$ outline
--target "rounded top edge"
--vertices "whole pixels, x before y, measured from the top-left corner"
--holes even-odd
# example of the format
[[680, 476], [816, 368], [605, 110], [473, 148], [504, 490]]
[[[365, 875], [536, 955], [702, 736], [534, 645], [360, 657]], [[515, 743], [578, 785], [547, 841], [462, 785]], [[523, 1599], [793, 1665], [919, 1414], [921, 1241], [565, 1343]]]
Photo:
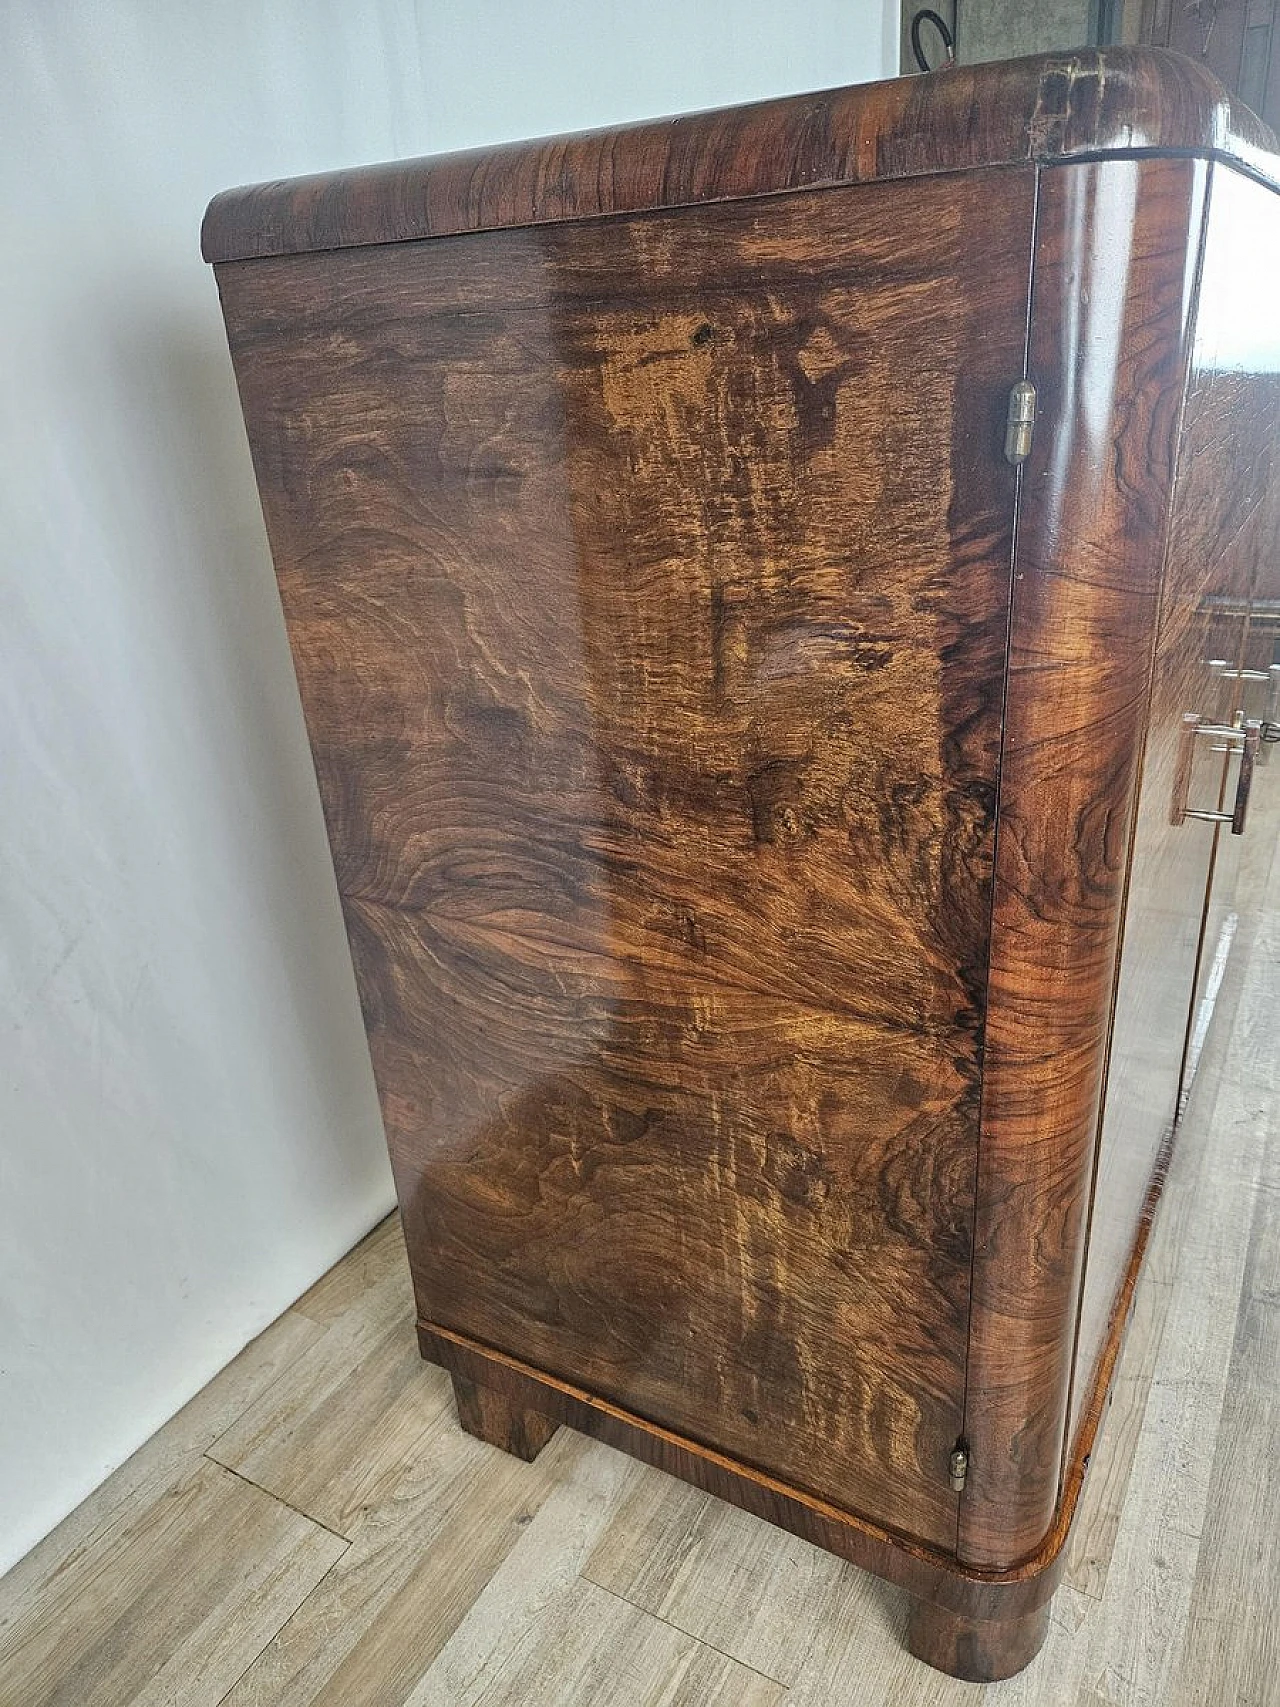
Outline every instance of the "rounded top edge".
[[1107, 154], [1194, 154], [1217, 157], [1280, 189], [1280, 145], [1272, 132], [1201, 64], [1166, 49], [1116, 48], [1075, 50], [968, 66], [578, 133], [330, 172], [224, 191], [211, 201], [202, 226], [202, 254], [216, 263], [658, 210], [802, 189], [864, 183], [989, 166], [1046, 163]]

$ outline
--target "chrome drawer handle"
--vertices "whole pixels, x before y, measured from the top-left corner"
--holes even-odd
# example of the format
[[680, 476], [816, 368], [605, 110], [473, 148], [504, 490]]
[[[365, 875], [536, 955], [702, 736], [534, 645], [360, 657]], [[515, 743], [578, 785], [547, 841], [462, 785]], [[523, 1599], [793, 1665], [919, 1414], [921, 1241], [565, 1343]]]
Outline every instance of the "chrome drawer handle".
[[[1179, 825], [1189, 819], [1206, 822], [1230, 824], [1233, 835], [1244, 834], [1254, 772], [1261, 740], [1280, 741], [1280, 725], [1248, 719], [1239, 727], [1204, 722], [1198, 713], [1184, 713], [1181, 726], [1170, 815], [1170, 824]], [[1187, 803], [1197, 737], [1207, 736], [1223, 744], [1215, 750], [1224, 751], [1240, 742], [1240, 765], [1233, 808], [1230, 812], [1190, 808]]]

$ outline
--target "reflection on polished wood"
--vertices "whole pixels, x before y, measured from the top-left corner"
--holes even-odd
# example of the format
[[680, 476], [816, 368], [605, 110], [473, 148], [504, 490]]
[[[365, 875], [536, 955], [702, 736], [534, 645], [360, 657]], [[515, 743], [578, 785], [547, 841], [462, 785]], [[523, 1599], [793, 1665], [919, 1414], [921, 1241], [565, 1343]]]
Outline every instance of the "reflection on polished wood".
[[[1033, 1551], [1051, 1526], [1058, 1495], [1084, 1224], [1103, 1075], [1141, 745], [1148, 711], [1165, 538], [1161, 525], [1176, 443], [1167, 430], [1183, 388], [1192, 296], [1187, 288], [1204, 202], [1205, 166], [1191, 161], [1112, 161], [1044, 173], [1040, 196], [1028, 369], [1040, 392], [1042, 431], [1024, 472], [1001, 776], [1000, 823], [985, 1059], [976, 1242], [987, 1258], [975, 1268], [966, 1426], [974, 1467], [961, 1512], [959, 1551], [968, 1562], [1001, 1569]], [[1127, 1204], [1126, 1255], [1142, 1204]], [[1190, 996], [1189, 974], [1181, 989], [1181, 1033]]]
[[[1275, 1434], [1280, 1394], [1280, 1069], [1271, 1024], [1280, 990], [1280, 797], [1261, 793], [1255, 834], [1242, 839], [1245, 909], [1181, 1135], [1112, 1406], [1097, 1445], [1043, 1652], [1018, 1679], [983, 1690], [926, 1672], [900, 1648], [908, 1607], [861, 1570], [697, 1489], [563, 1429], [532, 1465], [489, 1448], [456, 1427], [443, 1371], [419, 1364], [420, 1427], [402, 1415], [398, 1469], [389, 1477], [386, 1424], [361, 1398], [384, 1380], [387, 1331], [402, 1312], [407, 1269], [398, 1219], [383, 1224], [0, 1583], [0, 1700], [15, 1707], [143, 1707], [161, 1694], [240, 1707], [332, 1707], [488, 1699], [555, 1702], [558, 1707], [662, 1707], [759, 1701], [825, 1707], [848, 1698], [947, 1707], [1095, 1707], [1268, 1701], [1274, 1680], [1273, 1609], [1280, 1595]], [[340, 1539], [318, 1529], [312, 1457], [323, 1426], [341, 1435], [347, 1478], [370, 1489]], [[203, 1452], [255, 1409], [266, 1489], [198, 1473]]]
[[[1078, 1342], [1074, 1418], [1078, 1420], [1128, 1257], [1132, 1226], [1179, 1105], [1188, 1022], [1187, 989], [1204, 992], [1226, 924], [1240, 902], [1235, 875], [1242, 840], [1207, 822], [1169, 825], [1182, 718], [1194, 715], [1217, 725], [1268, 714], [1267, 685], [1242, 673], [1272, 663], [1276, 639], [1263, 619], [1251, 618], [1253, 600], [1280, 593], [1280, 338], [1270, 297], [1280, 273], [1280, 229], [1270, 192], [1231, 173], [1215, 171], [1164, 574], [1160, 629], [1125, 928], [1125, 954], [1118, 991]], [[1220, 742], [1193, 741], [1187, 798], [1194, 809], [1229, 810], [1240, 759]]]
[[[1027, 1662], [1042, 1636], [1155, 1210], [1191, 1001], [1214, 831], [1168, 821], [1181, 717], [1239, 672], [1275, 481], [1258, 459], [1250, 498], [1230, 488], [1223, 460], [1255, 430], [1255, 391], [1206, 379], [1215, 272], [1243, 185], [1257, 226], [1278, 221], [1264, 136], [1178, 60], [1127, 54], [1035, 61], [440, 162], [405, 164], [221, 197], [206, 221], [284, 602], [404, 1216], [424, 1354], [450, 1370], [464, 1427], [526, 1455], [567, 1422], [908, 1587], [913, 1649], [958, 1674], [999, 1677]], [[1025, 376], [1039, 393], [1027, 460], [1003, 454], [1008, 391]], [[1044, 127], [1010, 133], [996, 90]]]
[[1039, 1652], [1049, 1631], [1050, 1607], [1047, 1602], [1020, 1617], [1003, 1620], [988, 1620], [949, 1615], [940, 1618], [931, 1604], [913, 1599], [906, 1634], [907, 1648], [916, 1658], [953, 1677], [970, 1682], [1000, 1681], [1021, 1671]]
[[[1014, 471], [988, 450], [1023, 340], [1031, 180], [980, 176], [914, 190], [920, 235], [906, 248], [896, 186], [713, 210], [694, 233], [676, 216], [255, 265], [228, 308], [406, 1220], [422, 1319], [506, 1350], [696, 1440], [711, 1431], [715, 1446], [811, 1492], [949, 1549], [957, 1507], [942, 1471], [961, 1428], [982, 1003]], [[955, 444], [951, 422], [988, 424]]]
[[913, 76], [597, 131], [228, 190], [213, 200], [203, 225], [202, 251], [209, 262], [322, 251], [487, 230], [560, 223], [654, 208], [687, 207], [753, 196], [1007, 165], [1046, 164], [1116, 151], [1157, 155], [1196, 151], [1225, 158], [1275, 185], [1280, 179], [1273, 133], [1204, 68], [1182, 54], [1115, 47], [948, 68], [941, 76]]

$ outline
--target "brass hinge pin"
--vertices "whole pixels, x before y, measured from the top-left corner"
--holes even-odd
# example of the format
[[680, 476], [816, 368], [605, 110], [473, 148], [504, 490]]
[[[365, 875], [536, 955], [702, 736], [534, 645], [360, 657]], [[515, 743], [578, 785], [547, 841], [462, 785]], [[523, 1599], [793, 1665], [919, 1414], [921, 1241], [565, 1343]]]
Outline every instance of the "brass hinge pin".
[[951, 1490], [957, 1493], [964, 1492], [969, 1465], [969, 1453], [966, 1445], [959, 1441], [949, 1456], [949, 1482]]
[[1025, 461], [1030, 453], [1036, 416], [1037, 394], [1033, 384], [1025, 379], [1018, 382], [1011, 388], [1008, 405], [1004, 452], [1007, 460], [1015, 466]]

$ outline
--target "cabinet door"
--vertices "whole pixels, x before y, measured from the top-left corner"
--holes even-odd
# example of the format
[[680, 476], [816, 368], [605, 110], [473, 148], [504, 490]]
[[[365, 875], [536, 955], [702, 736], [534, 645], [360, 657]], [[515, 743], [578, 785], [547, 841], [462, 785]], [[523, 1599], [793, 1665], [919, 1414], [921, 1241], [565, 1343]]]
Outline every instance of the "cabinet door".
[[[1280, 345], [1273, 292], [1280, 273], [1280, 197], [1224, 167], [1212, 168], [1195, 334], [1171, 513], [1150, 721], [1130, 882], [1079, 1336], [1074, 1412], [1078, 1418], [1129, 1256], [1148, 1186], [1178, 1114], [1185, 1044], [1197, 1055], [1231, 935], [1241, 840], [1224, 825], [1181, 813], [1232, 811], [1238, 784], [1241, 742], [1211, 732], [1266, 713], [1274, 648], [1264, 595], [1280, 561]], [[1280, 778], [1280, 771], [1261, 764], [1253, 777], [1257, 794]]]
[[[1216, 170], [1202, 301], [1201, 356], [1188, 408], [1205, 414], [1210, 406], [1232, 425], [1219, 433], [1222, 449], [1218, 464], [1228, 470], [1217, 503], [1226, 510], [1209, 602], [1220, 634], [1243, 631], [1238, 671], [1223, 662], [1219, 702], [1224, 719], [1280, 721], [1280, 322], [1275, 293], [1280, 271], [1280, 196], [1225, 169]], [[1277, 749], [1268, 744], [1260, 748], [1248, 833], [1240, 838], [1218, 832], [1185, 1079], [1192, 1077], [1207, 1032], [1239, 911], [1248, 906], [1251, 885], [1263, 877], [1271, 855], [1280, 771]], [[1230, 756], [1223, 803], [1231, 803], [1238, 782], [1239, 749]]]
[[1000, 453], [1008, 389], [1023, 367], [1035, 175], [1022, 169], [886, 184], [224, 267], [220, 279], [392, 1150], [421, 1316], [851, 1509], [950, 1549], [958, 1520], [947, 1464], [960, 1427], [968, 1314], [982, 1023], [1015, 479]]

